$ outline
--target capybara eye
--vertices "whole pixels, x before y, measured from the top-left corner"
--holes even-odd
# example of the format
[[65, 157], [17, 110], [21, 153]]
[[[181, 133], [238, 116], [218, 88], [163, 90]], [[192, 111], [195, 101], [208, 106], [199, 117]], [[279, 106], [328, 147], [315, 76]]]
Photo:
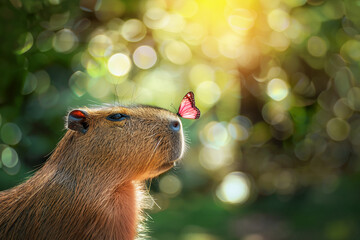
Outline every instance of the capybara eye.
[[120, 121], [124, 120], [130, 116], [124, 114], [116, 113], [117, 114], [112, 114], [107, 117], [106, 119], [112, 121]]

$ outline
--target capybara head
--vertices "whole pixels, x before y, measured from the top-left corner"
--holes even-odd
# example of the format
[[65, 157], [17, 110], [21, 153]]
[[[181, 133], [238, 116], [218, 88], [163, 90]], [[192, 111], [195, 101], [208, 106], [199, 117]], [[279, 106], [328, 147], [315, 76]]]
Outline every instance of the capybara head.
[[175, 161], [182, 157], [184, 150], [184, 139], [181, 121], [177, 115], [167, 110], [155, 107], [145, 106], [134, 106], [130, 107], [116, 106], [114, 107], [92, 108], [83, 108], [71, 111], [68, 116], [67, 123], [68, 130], [67, 134], [77, 157], [71, 161], [76, 161], [76, 165], [83, 164], [83, 168], [95, 169], [98, 171], [114, 176], [118, 175], [129, 180], [141, 180], [159, 175], [161, 173], [168, 170], [174, 166]]

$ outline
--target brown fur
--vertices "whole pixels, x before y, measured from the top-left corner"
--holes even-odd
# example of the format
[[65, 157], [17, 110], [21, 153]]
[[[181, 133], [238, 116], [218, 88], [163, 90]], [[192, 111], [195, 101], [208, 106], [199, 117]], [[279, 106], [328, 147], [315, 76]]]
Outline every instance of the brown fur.
[[[128, 240], [136, 238], [141, 209], [137, 195], [139, 183], [146, 179], [154, 177], [169, 169], [174, 165], [174, 161], [181, 157], [184, 147], [182, 129], [178, 132], [170, 130], [169, 125], [170, 121], [180, 121], [176, 115], [164, 109], [142, 106], [133, 107], [112, 107], [93, 109], [83, 108], [88, 114], [88, 131], [84, 134], [78, 131], [68, 130], [53, 153], [45, 164], [34, 176], [24, 183], [9, 190], [0, 193], [0, 239], [114, 239]], [[131, 118], [118, 122], [113, 122], [106, 119], [107, 116], [114, 113], [128, 114]]]

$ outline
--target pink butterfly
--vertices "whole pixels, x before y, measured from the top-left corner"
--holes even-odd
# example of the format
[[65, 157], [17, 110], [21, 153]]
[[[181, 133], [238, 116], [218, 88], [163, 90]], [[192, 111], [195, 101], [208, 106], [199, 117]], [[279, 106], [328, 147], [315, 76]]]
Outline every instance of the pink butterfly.
[[183, 118], [192, 119], [198, 119], [200, 116], [200, 110], [195, 106], [195, 102], [194, 93], [191, 91], [184, 96], [180, 104], [177, 115]]

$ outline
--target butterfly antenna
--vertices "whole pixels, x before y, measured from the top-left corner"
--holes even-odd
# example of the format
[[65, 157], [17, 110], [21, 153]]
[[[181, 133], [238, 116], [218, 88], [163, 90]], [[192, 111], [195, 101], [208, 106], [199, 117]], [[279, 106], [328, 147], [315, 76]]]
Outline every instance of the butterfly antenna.
[[171, 102], [170, 107], [173, 108], [174, 111], [177, 111], [175, 106], [174, 106]]

